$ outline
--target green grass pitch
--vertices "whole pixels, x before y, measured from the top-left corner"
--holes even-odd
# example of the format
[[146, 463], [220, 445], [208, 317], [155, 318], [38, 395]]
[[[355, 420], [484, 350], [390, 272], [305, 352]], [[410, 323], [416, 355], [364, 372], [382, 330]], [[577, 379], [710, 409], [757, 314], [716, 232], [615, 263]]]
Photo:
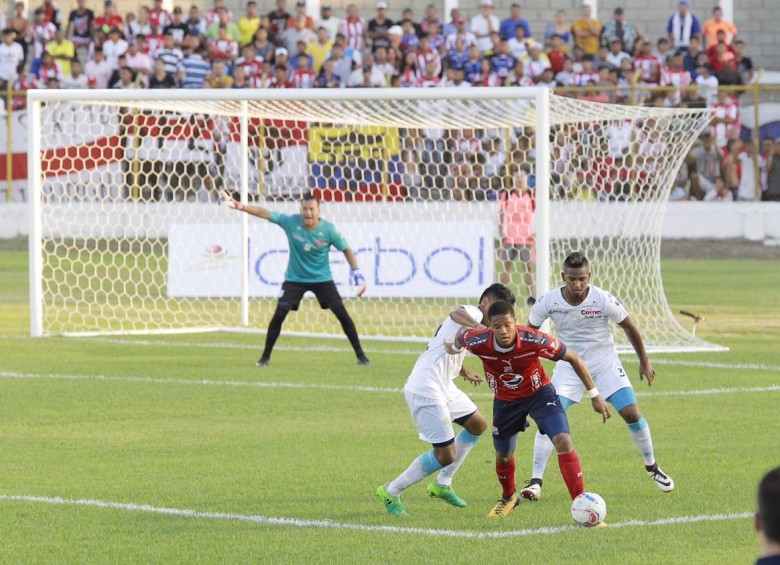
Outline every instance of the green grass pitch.
[[[586, 489], [600, 493], [608, 504], [608, 529], [590, 530], [572, 527], [566, 490], [553, 460], [548, 470], [543, 497], [538, 503], [523, 502], [503, 521], [485, 517], [500, 492], [494, 471], [491, 439], [485, 436], [475, 447], [454, 482], [469, 506], [461, 510], [427, 497], [424, 481], [403, 494], [409, 517], [390, 517], [373, 494], [377, 485], [392, 478], [427, 447], [416, 437], [400, 390], [422, 344], [366, 341], [371, 367], [358, 367], [346, 341], [281, 337], [269, 368], [255, 369], [261, 336], [223, 333], [144, 337], [60, 338], [30, 339], [28, 333], [26, 252], [0, 251], [0, 562], [5, 563], [638, 563], [752, 563], [758, 551], [751, 518], [757, 481], [766, 470], [780, 464], [780, 302], [776, 260], [663, 260], [664, 285], [672, 310], [687, 309], [706, 316], [698, 335], [729, 347], [730, 352], [652, 356], [658, 376], [652, 389], [638, 381], [635, 358], [624, 357], [654, 437], [657, 459], [676, 482], [676, 491], [664, 495], [650, 483], [623, 423], [615, 417], [604, 426], [587, 405], [569, 410], [574, 442], [584, 467]], [[517, 482], [530, 474], [532, 433], [518, 438]], [[491, 397], [485, 387], [470, 391], [482, 411], [490, 415]], [[440, 321], [428, 320], [431, 333]]]

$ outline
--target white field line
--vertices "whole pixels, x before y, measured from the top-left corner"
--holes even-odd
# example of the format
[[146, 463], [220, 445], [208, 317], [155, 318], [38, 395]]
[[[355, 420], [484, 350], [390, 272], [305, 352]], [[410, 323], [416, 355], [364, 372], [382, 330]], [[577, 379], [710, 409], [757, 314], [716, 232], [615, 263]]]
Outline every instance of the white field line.
[[[202, 343], [196, 342], [161, 341], [138, 339], [130, 339], [103, 337], [93, 337], [88, 339], [93, 342], [98, 342], [125, 345], [219, 349], [234, 349], [259, 351], [262, 344], [243, 344], [231, 342]], [[763, 370], [780, 372], [780, 365], [775, 365], [756, 363], [735, 363], [700, 361], [690, 361], [681, 359], [663, 358], [651, 358], [651, 364], [742, 370]], [[274, 349], [279, 350], [298, 352], [313, 351], [343, 353], [352, 353], [352, 349], [348, 347], [321, 345], [309, 346], [281, 345], [277, 344]], [[421, 347], [410, 349], [405, 348], [399, 349], [373, 348], [364, 348], [367, 353], [418, 356], [422, 351]], [[633, 354], [620, 354], [629, 357], [625, 362], [633, 363], [637, 360]]]
[[[578, 526], [570, 525], [554, 526], [495, 532], [482, 532], [463, 530], [376, 525], [342, 522], [325, 519], [313, 520], [233, 513], [203, 511], [165, 507], [159, 507], [143, 504], [126, 503], [88, 499], [72, 499], [57, 497], [26, 495], [0, 494], [0, 501], [39, 503], [58, 505], [84, 506], [201, 519], [234, 521], [261, 524], [307, 528], [327, 528], [331, 529], [395, 533], [457, 538], [509, 538], [538, 535], [547, 535], [580, 529]], [[748, 519], [753, 516], [753, 512], [671, 517], [655, 520], [631, 520], [623, 522], [609, 522], [609, 529], [632, 527], [642, 527]]]
[[[100, 375], [27, 373], [7, 371], [0, 371], [0, 378], [79, 381], [93, 381], [143, 383], [167, 385], [188, 385], [236, 387], [314, 389], [377, 393], [388, 393], [401, 394], [402, 388], [398, 387], [382, 387], [363, 385], [346, 385], [276, 381], [272, 382], [242, 381], [225, 381], [209, 379], [185, 379], [133, 376], [114, 376]], [[780, 391], [780, 384], [775, 385], [748, 387], [726, 387], [694, 390], [672, 391], [637, 391], [636, 395], [640, 397], [690, 396], [744, 393], [773, 392]], [[483, 398], [493, 397], [491, 392], [470, 391], [468, 396]]]

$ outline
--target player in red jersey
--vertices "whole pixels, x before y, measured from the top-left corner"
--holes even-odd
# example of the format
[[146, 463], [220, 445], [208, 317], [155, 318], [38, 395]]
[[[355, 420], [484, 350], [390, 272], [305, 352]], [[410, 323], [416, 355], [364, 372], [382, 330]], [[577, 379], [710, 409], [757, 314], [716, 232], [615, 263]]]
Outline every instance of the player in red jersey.
[[517, 434], [528, 427], [527, 417], [531, 415], [540, 430], [551, 438], [557, 452], [560, 471], [572, 499], [584, 491], [581, 466], [571, 440], [566, 413], [560, 405], [555, 391], [540, 362], [540, 357], [552, 360], [564, 359], [570, 363], [588, 391], [594, 411], [601, 413], [604, 423], [610, 416], [609, 409], [597, 389], [581, 357], [573, 350], [567, 349], [563, 343], [549, 335], [532, 328], [518, 325], [511, 303], [500, 301], [492, 304], [488, 310], [489, 327], [485, 329], [472, 329], [462, 328], [456, 333], [454, 343], [449, 345], [448, 352], [454, 354], [465, 348], [482, 360], [487, 382], [494, 394], [493, 411], [493, 441], [496, 454], [496, 472], [502, 488], [502, 497], [491, 511], [489, 517], [506, 516], [516, 506], [518, 499], [514, 478], [515, 464], [514, 456]]

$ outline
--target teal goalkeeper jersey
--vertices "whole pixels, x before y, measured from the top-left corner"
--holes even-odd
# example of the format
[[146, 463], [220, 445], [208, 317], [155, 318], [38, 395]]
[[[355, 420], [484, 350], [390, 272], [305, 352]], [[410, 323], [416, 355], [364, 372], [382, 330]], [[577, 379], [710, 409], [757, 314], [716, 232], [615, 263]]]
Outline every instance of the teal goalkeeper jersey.
[[285, 281], [309, 283], [329, 281], [333, 279], [329, 262], [329, 251], [331, 244], [341, 252], [348, 247], [348, 243], [331, 222], [320, 218], [315, 228], [309, 231], [303, 225], [300, 214], [287, 215], [276, 212], [271, 212], [270, 221], [277, 224], [284, 230], [288, 240], [289, 248], [289, 260], [285, 275]]

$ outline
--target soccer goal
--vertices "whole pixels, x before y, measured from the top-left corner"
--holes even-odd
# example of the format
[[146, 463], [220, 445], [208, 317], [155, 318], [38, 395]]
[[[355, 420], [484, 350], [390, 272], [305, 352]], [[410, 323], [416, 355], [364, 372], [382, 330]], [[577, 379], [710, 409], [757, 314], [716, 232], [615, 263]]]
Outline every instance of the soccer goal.
[[[286, 264], [287, 247], [282, 230], [270, 223], [218, 206], [218, 190], [225, 189], [243, 201], [294, 214], [304, 193], [310, 191], [321, 199], [321, 216], [334, 222], [356, 252], [369, 287], [363, 298], [352, 297], [343, 255], [333, 252], [332, 271], [362, 336], [422, 340], [455, 303], [474, 300], [493, 281], [506, 282], [518, 296], [518, 319], [526, 319], [525, 299], [558, 284], [562, 260], [572, 250], [581, 250], [591, 258], [594, 283], [609, 289], [622, 300], [641, 329], [650, 351], [710, 350], [719, 348], [686, 332], [671, 313], [664, 294], [660, 264], [661, 226], [672, 181], [687, 151], [708, 122], [706, 112], [607, 105], [556, 96], [542, 88], [435, 88], [431, 89], [84, 91], [31, 91], [29, 95], [30, 269], [31, 335], [177, 332], [212, 330], [264, 330], [273, 311]], [[317, 335], [342, 335], [334, 317], [306, 298], [299, 312], [286, 320], [285, 330]], [[629, 347], [621, 331], [616, 333], [620, 349]]]

